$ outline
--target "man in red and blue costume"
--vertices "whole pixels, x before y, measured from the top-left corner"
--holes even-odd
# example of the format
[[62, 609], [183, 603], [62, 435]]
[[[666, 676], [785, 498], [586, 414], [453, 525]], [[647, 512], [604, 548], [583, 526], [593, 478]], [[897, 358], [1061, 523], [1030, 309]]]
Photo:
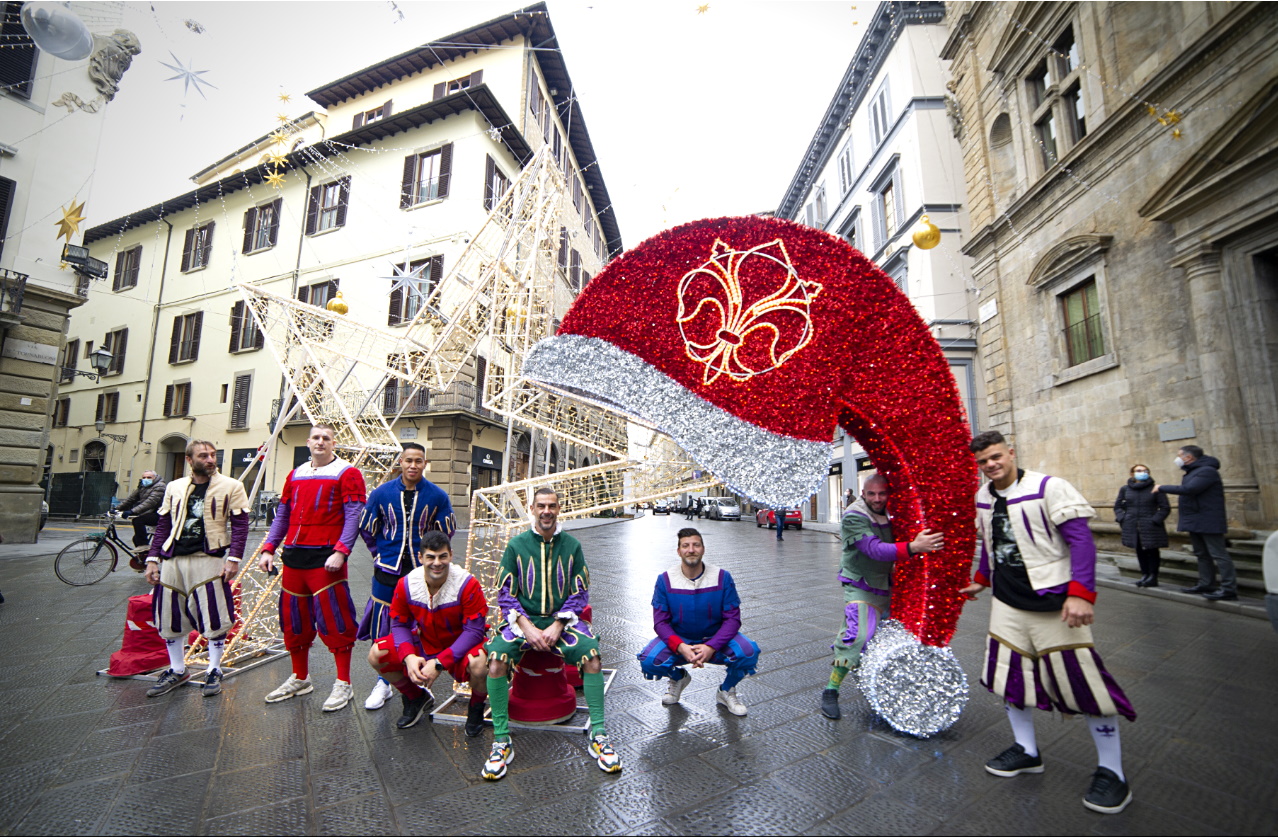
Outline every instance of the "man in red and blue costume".
[[323, 711], [341, 710], [353, 697], [350, 670], [352, 652], [359, 624], [349, 589], [346, 561], [355, 543], [359, 519], [365, 504], [366, 492], [363, 474], [348, 462], [335, 456], [335, 428], [321, 424], [312, 427], [307, 443], [312, 458], [288, 474], [271, 530], [261, 548], [260, 570], [270, 573], [274, 567], [273, 555], [278, 545], [284, 547], [279, 613], [286, 648], [291, 656], [293, 671], [288, 680], [264, 698], [270, 704], [314, 691], [309, 678], [309, 650], [317, 634], [334, 655], [338, 675]]
[[[447, 493], [423, 476], [427, 466], [425, 449], [421, 444], [410, 442], [404, 444], [399, 460], [401, 474], [379, 486], [370, 493], [359, 523], [359, 532], [374, 559], [371, 593], [358, 628], [356, 640], [377, 640], [391, 633], [390, 605], [399, 580], [421, 564], [419, 558], [423, 535], [429, 531], [440, 531], [449, 539], [456, 530], [455, 516]], [[380, 709], [395, 692], [384, 678], [379, 678], [364, 705], [367, 710]]]
[[446, 533], [431, 530], [421, 539], [420, 564], [398, 581], [389, 610], [390, 633], [378, 639], [370, 651], [369, 662], [379, 675], [401, 692], [404, 710], [396, 726], [401, 729], [414, 726], [434, 700], [430, 690], [441, 671], [448, 671], [457, 682], [469, 682], [471, 691], [465, 732], [473, 738], [482, 732], [486, 695], [487, 657], [484, 650], [488, 604], [478, 579], [452, 561], [452, 550]]
[[736, 685], [746, 676], [756, 672], [759, 653], [758, 645], [741, 633], [740, 601], [730, 572], [704, 563], [704, 541], [698, 530], [686, 527], [677, 533], [677, 549], [681, 564], [657, 577], [652, 604], [656, 636], [638, 656], [644, 676], [649, 679], [672, 678], [662, 702], [665, 706], [677, 704], [692, 675], [684, 667], [702, 668], [706, 663], [726, 666], [726, 676], [716, 695], [716, 701], [734, 715], [745, 716], [748, 709], [736, 694]]

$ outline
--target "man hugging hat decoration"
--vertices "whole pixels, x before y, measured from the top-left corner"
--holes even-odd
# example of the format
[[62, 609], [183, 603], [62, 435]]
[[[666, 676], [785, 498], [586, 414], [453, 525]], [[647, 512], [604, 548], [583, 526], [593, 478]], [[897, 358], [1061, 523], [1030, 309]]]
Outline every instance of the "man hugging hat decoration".
[[975, 464], [967, 448], [970, 433], [948, 361], [910, 301], [883, 272], [845, 242], [822, 231], [777, 219], [750, 216], [701, 220], [659, 234], [610, 262], [574, 302], [556, 335], [538, 342], [527, 355], [522, 374], [540, 385], [598, 402], [657, 427], [733, 489], [764, 506], [796, 506], [815, 492], [828, 473], [830, 440], [840, 424], [861, 444], [893, 489], [892, 521], [898, 539], [912, 538], [925, 527], [944, 532], [945, 549], [898, 562], [890, 613], [912, 634], [908, 643], [894, 642], [889, 659], [874, 660], [871, 647], [862, 668], [862, 684], [872, 705], [898, 730], [924, 736], [951, 726], [966, 699], [966, 681], [947, 645], [955, 630], [974, 549]]

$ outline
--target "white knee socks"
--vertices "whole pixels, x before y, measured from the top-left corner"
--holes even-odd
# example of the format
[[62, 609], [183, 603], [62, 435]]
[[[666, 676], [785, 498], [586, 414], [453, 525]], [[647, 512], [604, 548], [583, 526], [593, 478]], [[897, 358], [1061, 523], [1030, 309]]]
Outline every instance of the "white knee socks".
[[1117, 720], [1117, 716], [1106, 716], [1102, 717], [1088, 716], [1087, 721], [1097, 749], [1098, 766], [1106, 768], [1114, 772], [1121, 780], [1125, 781], [1125, 776], [1122, 768], [1121, 745]]
[[176, 638], [172, 639], [164, 639], [170, 662], [170, 668], [177, 674], [183, 674], [186, 670], [184, 659], [184, 644], [182, 638]]
[[1030, 756], [1038, 756], [1035, 733], [1033, 713], [1037, 710], [1033, 707], [1018, 708], [1007, 702], [1006, 709], [1009, 721], [1011, 725], [1016, 743], [1022, 746], [1026, 754]]
[[209, 640], [208, 644], [209, 662], [209, 670], [221, 670], [221, 662], [225, 648], [226, 641], [224, 637], [219, 639]]

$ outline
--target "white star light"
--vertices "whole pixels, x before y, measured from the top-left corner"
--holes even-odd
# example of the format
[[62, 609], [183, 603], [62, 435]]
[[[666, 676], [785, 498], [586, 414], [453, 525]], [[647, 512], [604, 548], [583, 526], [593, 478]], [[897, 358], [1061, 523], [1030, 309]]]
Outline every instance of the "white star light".
[[422, 272], [429, 265], [423, 265], [415, 269], [405, 269], [406, 265], [394, 265], [392, 275], [380, 277], [392, 281], [391, 293], [397, 290], [406, 290], [414, 296], [424, 297], [427, 289], [429, 280], [422, 276]]
[[216, 89], [214, 85], [199, 77], [209, 71], [195, 71], [190, 67], [183, 66], [181, 61], [171, 52], [169, 52], [177, 66], [160, 61], [161, 65], [179, 74], [165, 80], [171, 81], [181, 79], [184, 83], [184, 98], [192, 85], [203, 98], [207, 98], [199, 85], [206, 85], [211, 88]]

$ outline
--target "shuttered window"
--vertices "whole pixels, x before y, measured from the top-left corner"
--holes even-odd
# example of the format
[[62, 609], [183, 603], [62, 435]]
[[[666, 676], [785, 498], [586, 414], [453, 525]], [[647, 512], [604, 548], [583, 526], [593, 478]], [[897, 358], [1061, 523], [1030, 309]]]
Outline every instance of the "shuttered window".
[[582, 269], [581, 258], [579, 252], [574, 247], [571, 251], [570, 263], [568, 275], [571, 286], [577, 291], [581, 291]]
[[67, 342], [64, 349], [61, 367], [60, 382], [65, 383], [72, 381], [75, 376], [73, 372], [77, 366], [80, 343], [79, 339], [74, 339]]
[[501, 170], [491, 156], [486, 156], [486, 163], [483, 204], [484, 210], [490, 212], [498, 205], [500, 200], [510, 186], [510, 180]]
[[191, 314], [175, 316], [171, 336], [171, 343], [168, 363], [172, 364], [190, 362], [198, 358], [203, 312], [196, 312]]
[[306, 223], [306, 234], [310, 235], [345, 226], [350, 193], [351, 177], [347, 176], [334, 181], [312, 187], [309, 196]]
[[568, 231], [561, 227], [559, 245], [557, 255], [557, 265], [561, 271], [567, 272], [569, 260]]
[[104, 348], [113, 354], [105, 374], [114, 375], [122, 373], [124, 366], [127, 348], [128, 328], [108, 332], [103, 344]]
[[443, 277], [443, 255], [437, 255], [426, 259], [415, 260], [407, 265], [397, 265], [396, 270], [401, 274], [409, 275], [414, 278], [407, 279], [398, 287], [393, 287], [390, 294], [388, 314], [388, 325], [397, 325], [409, 323], [414, 319]]
[[474, 86], [478, 86], [482, 82], [483, 70], [477, 70], [473, 74], [445, 82], [441, 82], [434, 85], [432, 99], [439, 99], [462, 91]]
[[[427, 412], [429, 408], [429, 391], [425, 388], [418, 388], [414, 394], [412, 384], [391, 375], [388, 380], [383, 396], [383, 413], [387, 415], [396, 415], [402, 410], [407, 413], [418, 413]], [[387, 367], [406, 373], [408, 369], [404, 354], [387, 355]], [[423, 359], [422, 353], [413, 353], [415, 364], [420, 365]]]
[[109, 423], [117, 422], [119, 399], [119, 392], [98, 394], [95, 415], [95, 421], [103, 421]]
[[189, 415], [191, 404], [191, 382], [185, 382], [168, 385], [165, 392], [164, 413], [165, 417], [177, 417]]
[[339, 280], [333, 279], [300, 287], [298, 291], [298, 299], [303, 302], [312, 304], [324, 309], [328, 302], [335, 297], [339, 287]]
[[904, 197], [902, 191], [902, 178], [900, 168], [895, 158], [870, 187], [873, 194], [871, 205], [873, 232], [871, 250], [876, 252], [883, 248], [896, 233], [904, 222]]
[[53, 417], [53, 427], [68, 427], [69, 419], [70, 401], [72, 400], [68, 397], [60, 399], [56, 402]]
[[[3, 254], [4, 243], [16, 191], [16, 182], [10, 179], [0, 177], [0, 255]], [[0, 47], [0, 56], [9, 51]]]
[[234, 429], [242, 429], [248, 427], [249, 402], [252, 380], [252, 373], [236, 375], [232, 400], [231, 419], [230, 427]]
[[244, 236], [242, 252], [247, 253], [256, 252], [273, 247], [277, 242], [280, 212], [283, 199], [277, 199], [271, 203], [251, 208], [244, 215]]
[[449, 143], [438, 148], [407, 156], [404, 161], [400, 207], [407, 208], [419, 204], [448, 197], [451, 177], [453, 145]]
[[212, 239], [215, 222], [210, 221], [205, 224], [188, 229], [185, 234], [181, 267], [182, 273], [206, 267], [210, 261]]
[[117, 253], [115, 269], [113, 280], [113, 291], [118, 292], [136, 287], [140, 271], [140, 263], [142, 248], [140, 245]]
[[244, 301], [236, 302], [231, 311], [230, 321], [231, 337], [228, 351], [232, 353], [261, 349], [264, 345], [264, 337], [251, 313], [247, 309]]
[[38, 51], [22, 24], [20, 18], [22, 2], [4, 2], [3, 7], [3, 16], [0, 28], [0, 86], [10, 94], [29, 99], [31, 95], [31, 83], [34, 79]]
[[387, 100], [384, 104], [355, 115], [353, 119], [353, 129], [375, 122], [384, 120], [390, 116], [392, 112], [392, 100]]

